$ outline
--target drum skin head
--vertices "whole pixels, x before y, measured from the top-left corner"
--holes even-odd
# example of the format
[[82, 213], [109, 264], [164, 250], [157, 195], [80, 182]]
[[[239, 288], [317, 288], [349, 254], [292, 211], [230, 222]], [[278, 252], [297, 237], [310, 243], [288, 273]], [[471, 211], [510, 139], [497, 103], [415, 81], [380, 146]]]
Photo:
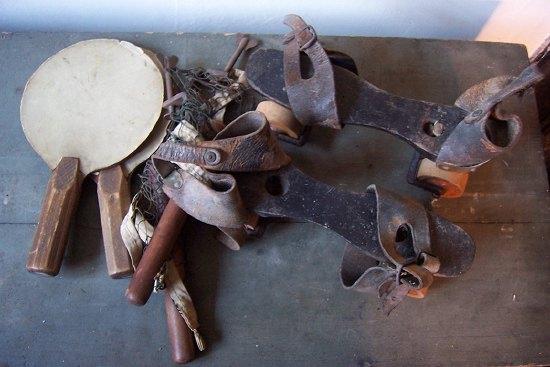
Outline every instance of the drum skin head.
[[136, 150], [146, 140], [160, 117], [164, 95], [164, 87], [162, 74], [155, 62], [140, 48], [128, 42], [111, 39], [94, 39], [77, 43], [62, 50], [45, 61], [28, 80], [21, 102], [20, 111], [22, 127], [28, 141], [51, 169], [55, 168], [62, 157], [75, 157], [80, 159], [80, 170], [85, 174], [110, 166], [122, 160]]

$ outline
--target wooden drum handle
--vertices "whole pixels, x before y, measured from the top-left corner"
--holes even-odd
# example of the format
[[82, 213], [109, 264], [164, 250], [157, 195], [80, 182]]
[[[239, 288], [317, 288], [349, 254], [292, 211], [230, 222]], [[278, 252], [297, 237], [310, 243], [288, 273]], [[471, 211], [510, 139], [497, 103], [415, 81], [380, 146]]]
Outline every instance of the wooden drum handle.
[[169, 200], [150, 241], [140, 261], [129, 285], [126, 291], [126, 297], [129, 302], [136, 305], [143, 305], [148, 301], [153, 289], [155, 276], [161, 268], [164, 262], [168, 260], [175, 242], [184, 224], [187, 215], [183, 210], [179, 208], [175, 202]]
[[49, 180], [34, 238], [32, 248], [28, 255], [26, 267], [28, 271], [53, 276], [58, 275], [68, 240], [70, 224], [77, 207], [82, 183], [84, 177], [79, 168], [79, 158], [64, 157], [53, 171]]
[[127, 213], [130, 205], [130, 184], [120, 165], [116, 165], [109, 168], [99, 171], [97, 182], [97, 192], [100, 211], [102, 233], [108, 272], [111, 278], [120, 278], [132, 275], [133, 269], [129, 255], [122, 238], [120, 229], [123, 219]]

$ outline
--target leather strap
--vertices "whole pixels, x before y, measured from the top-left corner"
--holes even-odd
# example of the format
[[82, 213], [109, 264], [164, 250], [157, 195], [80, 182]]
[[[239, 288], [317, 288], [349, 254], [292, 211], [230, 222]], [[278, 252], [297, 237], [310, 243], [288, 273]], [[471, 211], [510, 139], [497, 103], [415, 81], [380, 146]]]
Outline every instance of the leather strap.
[[291, 159], [282, 149], [270, 129], [267, 120], [262, 113], [251, 111], [242, 115], [229, 124], [217, 134], [214, 140], [199, 142], [195, 144], [171, 141], [163, 143], [155, 153], [152, 158], [181, 163], [192, 163], [209, 170], [231, 172], [241, 172], [264, 171], [277, 169], [290, 163]]
[[[287, 36], [284, 51], [284, 76], [287, 94], [294, 114], [302, 124], [309, 125], [313, 123], [337, 129], [342, 127], [339, 121], [336, 103], [336, 91], [332, 66], [326, 53], [318, 41], [312, 28], [305, 23], [301, 18], [295, 15], [287, 15], [284, 22], [292, 28], [292, 37]], [[302, 77], [301, 58], [301, 51], [306, 55], [314, 66], [314, 77], [306, 78]], [[308, 96], [304, 95], [307, 90]]]
[[194, 176], [182, 170], [179, 175], [172, 175], [164, 181], [163, 189], [167, 196], [174, 200], [178, 206], [191, 216], [205, 223], [219, 227], [232, 228], [236, 229], [246, 227], [251, 228], [255, 228], [258, 220], [258, 216], [246, 209], [241, 197], [234, 178], [228, 174], [221, 174], [205, 172], [206, 177], [212, 185], [208, 185]]

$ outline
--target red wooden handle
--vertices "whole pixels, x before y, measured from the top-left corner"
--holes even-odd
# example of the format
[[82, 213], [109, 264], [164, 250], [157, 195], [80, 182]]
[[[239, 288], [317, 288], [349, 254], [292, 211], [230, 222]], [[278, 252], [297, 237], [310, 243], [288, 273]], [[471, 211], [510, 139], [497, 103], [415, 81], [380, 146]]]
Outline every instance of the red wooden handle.
[[140, 261], [129, 285], [126, 291], [126, 297], [129, 302], [136, 305], [144, 305], [148, 300], [152, 292], [154, 284], [154, 278], [162, 266], [170, 257], [171, 251], [185, 221], [187, 214], [181, 209], [170, 199], [153, 233], [151, 240], [144, 253]]
[[164, 298], [168, 335], [171, 347], [172, 360], [176, 363], [180, 364], [184, 364], [192, 361], [195, 357], [194, 336], [177, 309], [168, 292], [166, 290]]

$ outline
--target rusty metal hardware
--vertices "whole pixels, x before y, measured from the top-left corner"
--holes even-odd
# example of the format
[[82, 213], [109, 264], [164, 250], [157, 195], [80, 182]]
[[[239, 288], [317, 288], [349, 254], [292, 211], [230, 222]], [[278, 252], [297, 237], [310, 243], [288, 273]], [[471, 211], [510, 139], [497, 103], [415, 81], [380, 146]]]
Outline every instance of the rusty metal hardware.
[[305, 125], [322, 125], [337, 129], [347, 124], [363, 125], [383, 130], [405, 140], [417, 150], [422, 158], [428, 158], [436, 162], [439, 167], [446, 169], [470, 171], [512, 147], [517, 141], [521, 132], [521, 122], [517, 116], [500, 112], [499, 103], [509, 96], [520, 93], [529, 88], [549, 74], [547, 55], [528, 67], [517, 77], [506, 76], [489, 79], [470, 88], [457, 100], [455, 107], [395, 96], [378, 88], [343, 68], [330, 62], [329, 57], [318, 41], [314, 31], [299, 16], [291, 15], [285, 18], [285, 23], [293, 29], [285, 39], [284, 51], [259, 49], [250, 56], [246, 69], [249, 84], [261, 94], [291, 109], [300, 122]]
[[[351, 282], [359, 285], [350, 287], [359, 290], [377, 290], [382, 284], [391, 280], [410, 289], [421, 289], [431, 285], [433, 275], [453, 277], [464, 273], [470, 266], [475, 253], [475, 247], [470, 237], [459, 227], [428, 211], [413, 201], [401, 198], [371, 185], [362, 194], [340, 190], [315, 180], [298, 170], [285, 158], [284, 164], [267, 166], [230, 164], [224, 170], [232, 173], [208, 173], [212, 185], [207, 185], [187, 172], [171, 176], [171, 180], [165, 180], [163, 189], [167, 195], [185, 211], [199, 220], [212, 225], [229, 228], [254, 227], [258, 216], [290, 219], [316, 223], [339, 234], [364, 256], [353, 257], [353, 263], [345, 259], [343, 266], [348, 273], [341, 278], [348, 288]], [[249, 138], [263, 131], [272, 136], [264, 116], [257, 112], [248, 112], [229, 125], [218, 135], [237, 142], [241, 145], [254, 144], [259, 140]], [[169, 159], [183, 155], [188, 163], [200, 162], [200, 153], [194, 161], [189, 154], [177, 155], [177, 146], [172, 148], [176, 151], [169, 154], [158, 154], [156, 158]], [[279, 148], [276, 139], [263, 137], [274, 144], [259, 144], [264, 149], [270, 149], [277, 152]], [[251, 147], [245, 150], [263, 156], [272, 156], [272, 154]], [[356, 280], [350, 281], [350, 273], [360, 273]], [[227, 161], [233, 161], [230, 155], [226, 155]]]

